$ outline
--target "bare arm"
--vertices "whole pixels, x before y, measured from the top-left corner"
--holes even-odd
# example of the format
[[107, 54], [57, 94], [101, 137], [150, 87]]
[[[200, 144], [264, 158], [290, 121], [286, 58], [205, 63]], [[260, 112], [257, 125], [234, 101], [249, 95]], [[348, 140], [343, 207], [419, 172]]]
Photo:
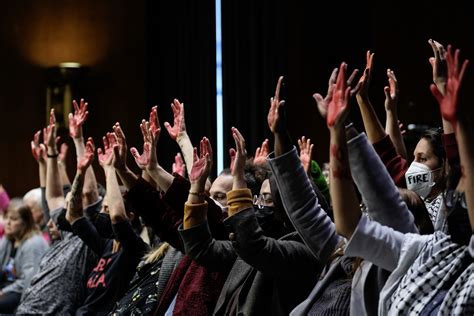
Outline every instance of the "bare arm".
[[[72, 113], [69, 114], [69, 127], [70, 135], [73, 139], [75, 145], [76, 151], [77, 161], [81, 160], [84, 154], [85, 147], [84, 143], [83, 132], [82, 127], [87, 118], [89, 113], [87, 112], [88, 103], [81, 99], [79, 106], [76, 101], [73, 101], [74, 110], [74, 114]], [[85, 179], [83, 191], [83, 200], [84, 206], [89, 205], [94, 203], [98, 200], [99, 196], [97, 185], [97, 181], [92, 166], [90, 166], [87, 170], [85, 175]]]
[[32, 154], [35, 159], [38, 163], [39, 169], [39, 178], [41, 188], [46, 186], [46, 168], [47, 161], [46, 150], [46, 146], [40, 144], [40, 139], [41, 129], [34, 134], [34, 138], [31, 142], [31, 146]]
[[157, 108], [155, 105], [150, 112], [150, 120], [148, 121], [142, 120], [140, 126], [144, 139], [143, 152], [141, 156], [137, 149], [133, 147], [130, 150], [137, 164], [140, 168], [148, 173], [162, 191], [166, 192], [172, 184], [174, 177], [158, 164], [156, 149], [157, 144], [161, 130], [158, 118]]
[[384, 87], [385, 99], [386, 122], [385, 131], [390, 137], [397, 153], [405, 159], [407, 159], [407, 151], [399, 125], [398, 118], [398, 113], [397, 106], [399, 93], [398, 84], [395, 74], [391, 69], [387, 69], [387, 73], [389, 84], [389, 86]]
[[188, 173], [189, 175], [192, 169], [193, 157], [193, 146], [188, 135], [186, 130], [184, 108], [184, 103], [180, 103], [178, 99], [174, 99], [171, 105], [174, 117], [173, 127], [167, 121], [164, 124], [171, 138], [177, 142], [180, 148], [183, 155], [186, 167]]
[[68, 149], [68, 145], [65, 143], [63, 143], [60, 148], [60, 152], [58, 158], [58, 164], [60, 175], [62, 185], [71, 185], [70, 179], [69, 178], [67, 174], [66, 165], [66, 160]]
[[52, 109], [50, 115], [50, 123], [44, 131], [47, 141], [47, 163], [46, 186], [46, 199], [48, 206], [50, 210], [54, 210], [60, 207], [64, 206], [64, 197], [59, 173], [58, 160], [58, 152], [55, 139], [56, 137], [56, 122], [54, 113], [54, 109]]
[[344, 125], [349, 111], [348, 105], [350, 89], [346, 83], [345, 76], [347, 65], [343, 62], [340, 67], [333, 93], [334, 96], [328, 106], [328, 112], [327, 121], [330, 132], [330, 189], [333, 205], [334, 218], [337, 232], [349, 239], [357, 227], [361, 214], [350, 171]]
[[366, 58], [367, 60], [366, 68], [362, 76], [359, 81], [361, 85], [356, 97], [360, 110], [366, 132], [369, 139], [372, 144], [379, 141], [385, 137], [386, 133], [375, 112], [371, 104], [368, 93], [368, 89], [370, 84], [371, 75], [373, 64], [373, 58], [374, 54], [372, 54], [368, 50]]

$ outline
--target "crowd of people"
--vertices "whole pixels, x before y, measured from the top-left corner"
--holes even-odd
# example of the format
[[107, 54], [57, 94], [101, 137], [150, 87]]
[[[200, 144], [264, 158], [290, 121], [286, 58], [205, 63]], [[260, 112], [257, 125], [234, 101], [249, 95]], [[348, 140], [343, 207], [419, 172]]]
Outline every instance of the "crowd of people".
[[[394, 71], [387, 69], [388, 84], [385, 88], [386, 123], [384, 128], [370, 102], [369, 89], [373, 68], [373, 53], [367, 52], [365, 69], [357, 81], [357, 69], [350, 73], [345, 62], [331, 72], [326, 96], [317, 93], [313, 96], [321, 116], [326, 120], [330, 136], [329, 172], [325, 173], [312, 156], [313, 143], [304, 136], [294, 143], [287, 130], [285, 100], [280, 99], [283, 77], [279, 78], [268, 111], [268, 126], [273, 136], [273, 151], [266, 139], [252, 157], [247, 154], [245, 138], [236, 127], [230, 129], [236, 146], [230, 149], [231, 164], [214, 179], [210, 177], [214, 156], [210, 140], [204, 136], [195, 148], [186, 131], [184, 105], [175, 99], [171, 105], [174, 117], [173, 124], [163, 123], [169, 135], [181, 147], [170, 172], [159, 164], [156, 148], [162, 130], [156, 106], [151, 109], [148, 120], [142, 120], [143, 149], [129, 148], [119, 122], [102, 139], [103, 146], [97, 149], [92, 138], [84, 137], [82, 128], [89, 114], [88, 105], [84, 100], [73, 102], [74, 113], [69, 114], [69, 133], [75, 145], [77, 168], [73, 181], [69, 180], [65, 165], [68, 148], [57, 144], [55, 113], [51, 111], [49, 125], [34, 134], [31, 149], [38, 166], [40, 187], [30, 191], [21, 198], [11, 198], [0, 184], [0, 261], [2, 270], [0, 284], [0, 314], [101, 315], [474, 315], [474, 138], [464, 107], [459, 105], [459, 90], [469, 63], [460, 59], [460, 50], [429, 40], [434, 55], [431, 59], [433, 82], [429, 87], [439, 105], [443, 127], [427, 129], [419, 139], [410, 162], [398, 120], [397, 105], [399, 90]], [[348, 114], [353, 99], [358, 104], [365, 131], [357, 131]], [[92, 164], [96, 158], [105, 173], [105, 185], [98, 183]], [[142, 173], [134, 174], [126, 163], [129, 150]]]

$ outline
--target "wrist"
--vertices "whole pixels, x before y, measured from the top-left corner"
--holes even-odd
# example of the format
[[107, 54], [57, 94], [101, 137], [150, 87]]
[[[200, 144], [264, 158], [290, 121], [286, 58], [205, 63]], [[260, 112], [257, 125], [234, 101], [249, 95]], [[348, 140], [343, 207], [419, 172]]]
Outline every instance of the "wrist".
[[56, 151], [57, 152], [49, 151], [47, 153], [47, 157], [50, 158], [57, 158], [59, 155], [60, 154]]

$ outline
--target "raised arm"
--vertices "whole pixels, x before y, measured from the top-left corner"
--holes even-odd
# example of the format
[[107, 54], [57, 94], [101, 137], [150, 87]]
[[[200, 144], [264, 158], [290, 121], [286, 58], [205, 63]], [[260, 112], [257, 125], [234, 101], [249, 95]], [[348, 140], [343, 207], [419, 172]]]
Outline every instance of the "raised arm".
[[117, 153], [116, 154], [115, 163], [114, 168], [115, 166], [116, 171], [122, 182], [127, 189], [128, 190], [134, 186], [137, 182], [138, 178], [129, 168], [126, 163], [127, 159], [127, 147], [126, 138], [124, 133], [118, 121], [113, 127], [114, 133], [116, 135], [116, 139], [118, 147], [116, 149]]
[[371, 143], [377, 142], [383, 139], [386, 135], [385, 131], [376, 114], [372, 106], [370, 101], [368, 92], [370, 84], [372, 74], [373, 64], [373, 60], [374, 54], [367, 50], [366, 57], [366, 67], [363, 74], [360, 79], [359, 82], [361, 85], [359, 90], [356, 95], [364, 125], [366, 132]]
[[[349, 239], [356, 228], [361, 214], [357, 197], [353, 187], [353, 183], [350, 171], [344, 124], [349, 112], [349, 105], [350, 88], [346, 85], [345, 75], [347, 67], [346, 63], [341, 63], [336, 83], [333, 89], [333, 97], [328, 106], [327, 122], [330, 132], [330, 190], [332, 201], [336, 229], [339, 233]], [[365, 75], [368, 75], [367, 69]], [[368, 59], [370, 54], [368, 52]]]
[[157, 108], [155, 105], [150, 112], [150, 121], [142, 120], [140, 126], [144, 141], [143, 149], [143, 153], [140, 155], [137, 149], [133, 147], [130, 150], [137, 164], [141, 169], [146, 171], [162, 191], [166, 192], [172, 184], [174, 177], [158, 164], [156, 149], [157, 143], [160, 135], [161, 129], [158, 118]]
[[234, 262], [237, 256], [229, 240], [216, 240], [211, 234], [207, 219], [208, 205], [205, 199], [205, 183], [212, 167], [212, 149], [209, 140], [204, 137], [200, 143], [200, 155], [198, 156], [197, 149], [194, 149], [193, 167], [189, 176], [191, 184], [187, 201], [184, 210], [184, 219], [182, 227], [179, 231], [184, 244], [185, 250], [187, 255], [200, 264], [211, 270], [218, 271], [224, 271], [230, 268]]
[[183, 160], [181, 153], [178, 152], [175, 156], [174, 161], [174, 162], [172, 165], [172, 172], [175, 173], [179, 174], [180, 176], [185, 177], [186, 171], [186, 166]]
[[397, 153], [405, 159], [407, 159], [407, 152], [406, 148], [400, 128], [398, 118], [398, 111], [397, 107], [399, 94], [398, 82], [395, 76], [395, 72], [390, 69], [387, 69], [387, 73], [389, 85], [384, 87], [385, 99], [386, 122], [385, 129], [395, 147]]
[[193, 147], [189, 137], [186, 130], [184, 108], [184, 103], [180, 103], [178, 99], [174, 99], [171, 107], [173, 112], [174, 120], [173, 127], [167, 121], [164, 124], [171, 138], [178, 143], [184, 158], [188, 174], [192, 171], [193, 153]]
[[[69, 113], [69, 132], [74, 142], [76, 150], [77, 161], [81, 160], [85, 149], [83, 133], [82, 127], [86, 120], [89, 113], [87, 109], [89, 104], [82, 99], [81, 98], [79, 106], [75, 100], [73, 101], [74, 113]], [[86, 171], [83, 193], [83, 199], [84, 207], [93, 204], [98, 200], [99, 196], [95, 174], [92, 165]]]
[[44, 135], [47, 142], [46, 146], [47, 148], [47, 163], [46, 186], [46, 199], [48, 206], [50, 210], [54, 210], [64, 206], [64, 194], [62, 189], [59, 171], [58, 162], [58, 156], [59, 154], [56, 145], [56, 122], [55, 118], [54, 109], [52, 109], [50, 115], [50, 123], [43, 131]]
[[67, 204], [66, 211], [66, 220], [72, 225], [78, 220], [83, 217], [83, 213], [82, 192], [85, 178], [85, 174], [87, 169], [91, 164], [94, 158], [95, 147], [92, 138], [89, 138], [86, 145], [82, 158], [78, 161], [76, 174], [71, 188], [70, 194], [70, 198]]
[[32, 141], [31, 142], [31, 146], [32, 154], [34, 158], [37, 162], [39, 167], [39, 175], [40, 187], [45, 187], [46, 185], [46, 166], [47, 162], [46, 147], [45, 145], [40, 143], [40, 138], [41, 130], [40, 130], [35, 133]]
[[66, 162], [68, 150], [68, 144], [64, 143], [60, 145], [60, 150], [58, 158], [58, 163], [61, 180], [61, 182], [63, 186], [67, 186], [71, 185], [71, 183], [67, 173], [66, 166]]
[[444, 94], [440, 90], [437, 84], [432, 84], [430, 87], [433, 94], [439, 103], [443, 119], [450, 123], [456, 131], [456, 138], [459, 145], [459, 150], [462, 174], [460, 182], [463, 181], [470, 224], [474, 232], [474, 165], [473, 161], [474, 153], [474, 146], [472, 140], [472, 126], [470, 126], [464, 116], [468, 117], [469, 113], [463, 113], [460, 107], [458, 109], [458, 93], [466, 70], [469, 63], [467, 59], [461, 65], [459, 59], [460, 50], [456, 49], [454, 54], [450, 45], [448, 45], [447, 53], [445, 54], [447, 66], [447, 80], [446, 89]]

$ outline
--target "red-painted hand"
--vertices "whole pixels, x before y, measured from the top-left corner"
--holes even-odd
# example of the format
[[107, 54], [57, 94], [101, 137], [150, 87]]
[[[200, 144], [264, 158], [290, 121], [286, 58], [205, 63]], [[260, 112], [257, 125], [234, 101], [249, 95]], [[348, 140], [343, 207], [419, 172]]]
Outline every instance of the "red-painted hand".
[[461, 67], [459, 60], [459, 56], [460, 50], [457, 48], [453, 56], [451, 45], [448, 45], [448, 49], [446, 55], [446, 59], [448, 72], [448, 76], [446, 88], [446, 95], [443, 95], [435, 84], [431, 84], [430, 89], [440, 105], [441, 113], [444, 119], [456, 126], [457, 118], [458, 94], [465, 71], [470, 61], [465, 60]]
[[172, 126], [167, 122], [164, 123], [165, 127], [167, 130], [171, 138], [172, 138], [175, 142], [180, 133], [182, 133], [186, 132], [185, 120], [184, 109], [184, 104], [179, 102], [176, 98], [171, 105], [174, 117], [174, 125]]
[[84, 173], [87, 169], [92, 163], [94, 158], [95, 152], [95, 146], [92, 138], [89, 137], [87, 141], [85, 146], [85, 150], [84, 154], [77, 164], [77, 169], [83, 171]]
[[186, 171], [184, 162], [182, 157], [180, 153], [178, 153], [175, 155], [175, 159], [173, 164], [172, 165], [172, 172], [175, 173], [176, 173], [184, 177], [185, 175], [185, 171]]
[[86, 120], [88, 116], [89, 112], [87, 111], [88, 103], [81, 99], [80, 101], [80, 105], [78, 106], [77, 102], [73, 99], [74, 113], [69, 113], [68, 117], [69, 121], [69, 133], [72, 138], [78, 138], [82, 137], [82, 126]]
[[98, 159], [101, 166], [105, 168], [105, 167], [114, 166], [115, 160], [115, 153], [117, 152], [118, 154], [119, 147], [116, 134], [108, 132], [102, 139], [103, 141], [104, 146], [104, 150], [103, 151], [100, 147], [98, 150]]
[[348, 103], [350, 95], [350, 87], [348, 87], [345, 78], [345, 73], [348, 65], [343, 62], [340, 66], [335, 86], [333, 88], [333, 97], [331, 101], [328, 106], [327, 124], [329, 128], [330, 127], [339, 126], [343, 124], [348, 114]]
[[198, 149], [194, 148], [193, 161], [193, 166], [190, 173], [189, 177], [190, 183], [199, 183], [203, 190], [204, 190], [206, 179], [208, 178], [210, 171], [212, 167], [212, 148], [210, 142], [205, 136], [200, 143], [200, 156], [198, 156], [197, 150]]
[[41, 129], [34, 134], [33, 142], [32, 140], [31, 143], [31, 148], [32, 154], [35, 160], [39, 163], [46, 163], [47, 156], [46, 152], [46, 148], [45, 145], [40, 143], [40, 139]]
[[261, 147], [257, 147], [253, 161], [253, 163], [256, 165], [261, 165], [266, 163], [267, 156], [269, 155], [269, 140], [267, 139], [265, 139], [262, 143]]

